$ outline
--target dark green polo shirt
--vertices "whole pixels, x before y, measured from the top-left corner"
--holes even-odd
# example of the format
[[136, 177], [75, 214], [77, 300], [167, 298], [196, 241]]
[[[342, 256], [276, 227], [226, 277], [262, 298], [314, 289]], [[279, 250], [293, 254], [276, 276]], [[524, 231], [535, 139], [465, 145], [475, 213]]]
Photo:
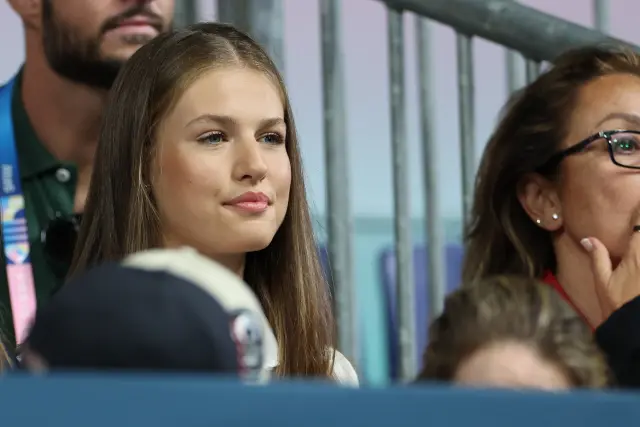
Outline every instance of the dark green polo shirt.
[[[37, 298], [39, 306], [47, 302], [52, 295], [63, 283], [64, 273], [58, 271], [46, 261], [41, 238], [42, 232], [56, 215], [70, 216], [73, 212], [77, 172], [73, 165], [61, 163], [39, 141], [24, 108], [21, 96], [21, 73], [17, 78], [12, 97], [12, 116], [23, 192], [25, 199], [25, 213], [27, 220], [31, 259]], [[4, 251], [2, 251], [2, 272], [0, 276], [0, 326], [3, 332], [11, 341], [15, 339], [6, 271], [4, 260]]]

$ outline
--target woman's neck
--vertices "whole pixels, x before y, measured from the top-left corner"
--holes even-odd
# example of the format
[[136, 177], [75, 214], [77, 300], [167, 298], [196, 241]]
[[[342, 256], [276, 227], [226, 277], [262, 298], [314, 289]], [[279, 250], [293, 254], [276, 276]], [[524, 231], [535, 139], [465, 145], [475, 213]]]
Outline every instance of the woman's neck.
[[236, 274], [242, 279], [244, 278], [245, 262], [246, 258], [246, 254], [224, 255], [209, 256], [208, 257], [222, 265]]
[[236, 274], [243, 280], [245, 266], [246, 254], [221, 254], [203, 250], [203, 249], [184, 243], [185, 239], [180, 239], [174, 236], [168, 235], [164, 235], [164, 248], [171, 249], [175, 249], [187, 246], [193, 247], [195, 249], [203, 255], [222, 265]]
[[593, 274], [590, 267], [590, 261], [583, 248], [579, 246], [568, 236], [563, 234], [557, 238], [554, 244], [557, 266], [556, 273], [556, 277], [559, 283], [567, 294], [572, 302], [587, 320], [591, 326], [596, 327], [604, 320], [597, 298]]

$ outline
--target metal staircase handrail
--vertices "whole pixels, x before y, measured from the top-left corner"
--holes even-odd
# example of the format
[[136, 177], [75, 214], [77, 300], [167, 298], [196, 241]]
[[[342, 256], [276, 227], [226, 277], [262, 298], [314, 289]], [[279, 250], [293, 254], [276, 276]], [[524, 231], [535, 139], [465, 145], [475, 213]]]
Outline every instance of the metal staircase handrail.
[[640, 47], [628, 43], [608, 36], [596, 30], [585, 27], [539, 11], [510, 0], [383, 0], [389, 8], [408, 11], [449, 26], [461, 33], [482, 38], [520, 52], [527, 58], [537, 61], [551, 61], [566, 50], [588, 45], [607, 45], [624, 46], [640, 52]]

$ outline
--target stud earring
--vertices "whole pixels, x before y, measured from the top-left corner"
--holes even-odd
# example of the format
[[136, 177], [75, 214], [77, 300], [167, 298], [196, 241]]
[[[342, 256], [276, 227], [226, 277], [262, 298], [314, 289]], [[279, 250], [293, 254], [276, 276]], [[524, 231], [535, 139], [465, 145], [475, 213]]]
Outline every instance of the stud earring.
[[541, 219], [538, 218], [535, 220], [536, 224], [541, 225], [541, 221], [542, 223]]
[[554, 220], [558, 220], [559, 219], [559, 215], [557, 213], [553, 213], [552, 215], [552, 219]]

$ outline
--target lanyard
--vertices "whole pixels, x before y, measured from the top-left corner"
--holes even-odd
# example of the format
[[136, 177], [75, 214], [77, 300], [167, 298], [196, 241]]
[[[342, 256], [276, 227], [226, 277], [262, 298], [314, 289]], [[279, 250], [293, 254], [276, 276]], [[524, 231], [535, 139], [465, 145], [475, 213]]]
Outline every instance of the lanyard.
[[2, 244], [6, 262], [6, 268], [15, 334], [17, 344], [21, 344], [24, 340], [36, 311], [36, 300], [35, 289], [30, 257], [30, 247], [25, 212], [25, 202], [22, 190], [11, 110], [13, 89], [15, 82], [15, 77], [0, 89], [0, 221], [2, 236]]

